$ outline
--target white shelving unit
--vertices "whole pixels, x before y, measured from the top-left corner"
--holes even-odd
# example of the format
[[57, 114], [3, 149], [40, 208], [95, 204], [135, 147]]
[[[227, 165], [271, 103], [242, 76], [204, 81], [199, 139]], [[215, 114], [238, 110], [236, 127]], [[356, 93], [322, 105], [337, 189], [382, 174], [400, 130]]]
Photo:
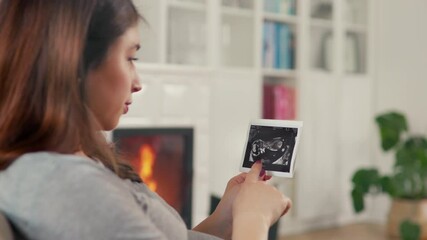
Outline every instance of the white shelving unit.
[[206, 10], [206, 5], [202, 2], [181, 1], [176, 0], [173, 0], [168, 2], [169, 7], [173, 8], [177, 8], [192, 11], [201, 12], [205, 12]]
[[218, 22], [220, 27], [219, 32], [220, 37], [218, 46], [220, 50], [219, 59], [219, 67], [223, 69], [229, 69], [233, 68], [238, 69], [255, 69], [255, 39], [254, 37], [256, 33], [255, 24], [256, 18], [252, 0], [247, 2], [246, 7], [239, 7], [238, 2], [229, 2], [228, 4], [233, 6], [228, 6], [224, 0], [219, 8], [220, 12]]
[[317, 27], [321, 28], [332, 29], [333, 27], [333, 22], [331, 20], [317, 19], [311, 19], [311, 25], [312, 27], [316, 27], [317, 29]]
[[345, 29], [347, 29], [349, 31], [361, 33], [366, 33], [368, 30], [366, 25], [358, 24], [349, 23], [345, 25]]
[[[299, 118], [304, 119], [304, 130], [299, 158], [299, 172], [296, 183], [296, 196], [298, 196], [297, 217], [302, 221], [322, 218], [326, 222], [334, 216], [349, 221], [353, 216], [350, 197], [351, 181], [351, 175], [358, 165], [370, 161], [366, 157], [370, 148], [369, 138], [371, 129], [373, 88], [372, 60], [374, 56], [372, 52], [372, 22], [374, 5], [373, 1], [355, 0], [301, 0], [299, 5], [302, 9], [301, 24], [301, 44], [298, 48], [301, 52], [301, 65], [298, 71], [297, 87], [299, 91], [298, 106]], [[357, 8], [347, 8], [346, 4], [356, 3]], [[354, 11], [363, 11], [363, 13], [354, 13]], [[363, 17], [347, 17], [354, 16], [365, 16]], [[350, 19], [359, 19], [351, 22]], [[366, 150], [362, 154], [361, 149]]]
[[263, 76], [267, 78], [272, 78], [287, 79], [287, 78], [291, 79], [295, 79], [296, 77], [296, 72], [295, 70], [283, 69], [270, 69], [267, 68], [263, 69]]
[[290, 15], [285, 15], [277, 13], [265, 12], [263, 13], [264, 17], [264, 20], [278, 22], [286, 24], [296, 24], [298, 21], [297, 17]]
[[222, 14], [227, 16], [242, 17], [253, 18], [254, 14], [254, 11], [252, 10], [236, 8], [237, 7], [232, 7], [222, 6], [221, 10]]
[[[363, 119], [369, 115], [370, 92], [372, 88], [372, 44], [372, 21], [374, 1], [364, 0], [295, 0], [295, 10], [280, 13], [265, 9], [265, 0], [145, 0], [139, 8], [149, 24], [142, 27], [142, 49], [140, 57], [144, 66], [153, 66], [167, 73], [171, 67], [175, 73], [177, 69], [202, 70], [209, 74], [211, 92], [210, 99], [210, 131], [208, 152], [211, 163], [212, 177], [221, 176], [211, 180], [211, 193], [220, 194], [229, 177], [234, 175], [240, 160], [247, 123], [252, 118], [262, 118], [263, 84], [282, 84], [294, 88], [296, 92], [296, 118], [304, 121], [304, 131], [299, 152], [295, 181], [277, 180], [287, 194], [298, 201], [288, 219], [287, 229], [301, 229], [300, 225], [316, 225], [302, 221], [328, 216], [335, 220], [341, 203], [334, 200], [341, 192], [347, 194], [347, 184], [352, 165], [347, 168], [341, 159], [354, 159], [346, 153], [369, 147], [364, 135], [370, 127]], [[293, 36], [293, 63], [287, 67], [267, 66], [263, 60], [265, 48], [265, 23], [286, 25]], [[353, 91], [360, 91], [363, 101], [352, 101]], [[350, 118], [355, 126], [350, 130], [344, 121]], [[336, 186], [337, 179], [346, 183], [341, 186]], [[353, 136], [358, 142], [347, 141]], [[333, 176], [339, 171], [341, 176]]]
[[[256, 1], [252, 0], [241, 1], [231, 0], [214, 1], [192, 0], [145, 0], [140, 7], [149, 24], [143, 28], [142, 42], [145, 42], [140, 55], [143, 62], [165, 65], [215, 67], [216, 62], [220, 68], [242, 68], [263, 70], [261, 65], [256, 63], [262, 56], [264, 22], [268, 22], [287, 25], [296, 38], [295, 49], [295, 64], [290, 71], [299, 71], [297, 62], [310, 66], [314, 72], [324, 71], [328, 72], [341, 71], [333, 64], [344, 60], [349, 74], [366, 74], [367, 68], [366, 64], [369, 33], [369, 27], [366, 20], [369, 5], [367, 0], [347, 0], [343, 1], [333, 0], [295, 0], [298, 6], [295, 14], [273, 12], [264, 9], [264, 2], [269, 0]], [[308, 50], [302, 55], [307, 59], [301, 62], [297, 60], [302, 48]], [[301, 30], [309, 28], [306, 39], [301, 39]], [[343, 53], [340, 59], [335, 59], [339, 53], [334, 53], [338, 46]], [[279, 78], [280, 74], [271, 74], [271, 70], [266, 72]], [[357, 55], [355, 51], [365, 53]], [[207, 49], [212, 47], [218, 50]], [[212, 51], [220, 54], [211, 54]]]

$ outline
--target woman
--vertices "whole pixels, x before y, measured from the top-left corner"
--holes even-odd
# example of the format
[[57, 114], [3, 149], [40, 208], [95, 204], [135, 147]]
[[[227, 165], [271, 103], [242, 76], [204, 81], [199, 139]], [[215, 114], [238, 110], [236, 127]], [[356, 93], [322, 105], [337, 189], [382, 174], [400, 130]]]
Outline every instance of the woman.
[[223, 197], [215, 212], [192, 230], [188, 230], [176, 212], [143, 184], [136, 181], [133, 172], [121, 166], [100, 131], [115, 129], [121, 115], [126, 113], [132, 101], [131, 94], [142, 89], [134, 66], [135, 54], [139, 47], [139, 34], [137, 25], [140, 18], [132, 2], [127, 0], [0, 0], [0, 209], [19, 230], [30, 239], [211, 239], [222, 238], [245, 239], [265, 239], [270, 226], [290, 208], [290, 201], [275, 189], [265, 183], [261, 164], [256, 162], [248, 174], [240, 174], [229, 181]]

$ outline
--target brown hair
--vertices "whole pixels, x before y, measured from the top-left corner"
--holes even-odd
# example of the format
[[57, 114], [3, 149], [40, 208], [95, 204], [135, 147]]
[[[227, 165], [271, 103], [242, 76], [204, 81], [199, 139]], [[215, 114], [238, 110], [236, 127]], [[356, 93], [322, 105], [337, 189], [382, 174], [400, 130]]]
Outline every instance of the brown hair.
[[130, 27], [138, 23], [139, 16], [131, 0], [68, 0], [64, 1], [52, 0], [0, 0], [0, 170], [4, 169], [22, 154], [39, 151], [50, 151], [71, 154], [81, 150], [90, 157], [98, 159], [117, 172], [115, 156], [102, 134], [98, 132], [98, 124], [87, 105], [85, 93], [85, 78], [88, 71], [98, 66], [105, 57], [110, 45]]

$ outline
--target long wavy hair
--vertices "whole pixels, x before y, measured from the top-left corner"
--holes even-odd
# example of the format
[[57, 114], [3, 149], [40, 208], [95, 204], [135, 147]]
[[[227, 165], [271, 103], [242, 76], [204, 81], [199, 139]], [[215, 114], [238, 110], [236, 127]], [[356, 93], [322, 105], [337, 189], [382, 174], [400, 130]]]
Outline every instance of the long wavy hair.
[[129, 28], [136, 25], [141, 18], [131, 0], [0, 0], [0, 170], [6, 169], [12, 162], [25, 153], [41, 151], [49, 151], [67, 154], [72, 154], [81, 150], [90, 157], [101, 161], [118, 174], [116, 156], [99, 129], [99, 125], [88, 106], [86, 94], [85, 79], [88, 71], [97, 67], [106, 57], [109, 47]]

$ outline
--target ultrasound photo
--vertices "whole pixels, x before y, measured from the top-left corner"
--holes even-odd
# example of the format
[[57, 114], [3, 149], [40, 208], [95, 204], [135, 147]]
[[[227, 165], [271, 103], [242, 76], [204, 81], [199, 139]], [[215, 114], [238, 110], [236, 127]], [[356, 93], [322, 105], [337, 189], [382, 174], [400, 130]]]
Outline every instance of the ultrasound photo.
[[243, 166], [244, 167], [250, 168], [254, 162], [259, 160], [263, 163], [263, 168], [268, 171], [277, 171], [289, 173], [290, 171], [291, 163], [294, 152], [294, 148], [296, 143], [296, 138], [298, 134], [298, 128], [289, 127], [265, 126], [251, 125], [249, 133], [249, 136], [244, 159]]

